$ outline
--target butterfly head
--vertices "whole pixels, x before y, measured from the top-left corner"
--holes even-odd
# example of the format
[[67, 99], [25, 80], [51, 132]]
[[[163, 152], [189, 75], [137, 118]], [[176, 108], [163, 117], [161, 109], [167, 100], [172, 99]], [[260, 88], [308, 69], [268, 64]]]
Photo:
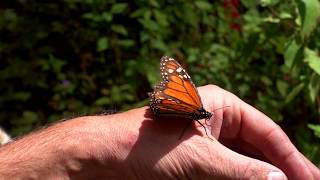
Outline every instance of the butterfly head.
[[213, 114], [207, 111], [206, 111], [202, 113], [205, 119], [210, 119], [213, 115]]
[[197, 110], [199, 111], [199, 115], [198, 113], [194, 115], [196, 116], [194, 118], [195, 120], [200, 119], [210, 119], [213, 115], [213, 114], [207, 111], [203, 108], [199, 109], [201, 110]]

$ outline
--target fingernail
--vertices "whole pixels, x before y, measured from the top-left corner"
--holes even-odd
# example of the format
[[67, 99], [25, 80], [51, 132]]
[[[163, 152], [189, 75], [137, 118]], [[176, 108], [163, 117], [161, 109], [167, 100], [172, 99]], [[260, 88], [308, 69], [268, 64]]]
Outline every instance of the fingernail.
[[268, 176], [268, 180], [287, 180], [287, 178], [282, 172], [276, 171], [273, 171], [269, 172]]

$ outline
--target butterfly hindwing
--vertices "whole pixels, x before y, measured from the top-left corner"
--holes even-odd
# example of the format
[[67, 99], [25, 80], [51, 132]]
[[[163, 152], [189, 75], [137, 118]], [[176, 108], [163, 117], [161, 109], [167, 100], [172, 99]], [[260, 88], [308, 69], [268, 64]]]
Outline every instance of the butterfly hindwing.
[[151, 98], [151, 100], [150, 104], [153, 111], [157, 116], [172, 116], [179, 117], [184, 116], [182, 117], [192, 118], [192, 113], [189, 113], [194, 111], [194, 107], [191, 107], [183, 103], [179, 100], [173, 97], [166, 94], [158, 87], [154, 92], [150, 94]]

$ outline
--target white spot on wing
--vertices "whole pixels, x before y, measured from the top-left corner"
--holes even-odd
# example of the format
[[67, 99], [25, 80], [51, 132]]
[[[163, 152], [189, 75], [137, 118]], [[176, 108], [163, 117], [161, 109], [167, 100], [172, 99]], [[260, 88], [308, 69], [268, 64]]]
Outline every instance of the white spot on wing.
[[172, 69], [168, 69], [168, 70], [169, 73], [173, 73], [174, 70]]
[[183, 70], [180, 66], [176, 71], [179, 73]]

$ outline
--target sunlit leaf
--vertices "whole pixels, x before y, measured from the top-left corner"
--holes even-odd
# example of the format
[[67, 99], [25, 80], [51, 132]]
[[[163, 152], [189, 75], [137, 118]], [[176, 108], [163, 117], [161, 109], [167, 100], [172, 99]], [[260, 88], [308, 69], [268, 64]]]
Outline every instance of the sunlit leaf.
[[154, 13], [156, 19], [158, 23], [162, 25], [163, 26], [167, 26], [169, 24], [167, 20], [167, 15], [158, 10], [155, 10]]
[[111, 28], [113, 31], [119, 34], [126, 36], [128, 35], [128, 33], [125, 27], [121, 25], [112, 25]]
[[95, 101], [95, 103], [96, 105], [101, 106], [109, 105], [109, 104], [113, 102], [111, 101], [110, 97], [102, 97], [98, 99]]
[[110, 22], [112, 20], [113, 16], [110, 12], [104, 12], [101, 14], [102, 20], [103, 18], [106, 22]]
[[308, 124], [308, 127], [313, 130], [315, 137], [316, 135], [319, 139], [320, 137], [320, 125], [310, 124]]
[[301, 26], [302, 24], [301, 30], [301, 34], [303, 38], [304, 38], [308, 37], [313, 30], [314, 30], [318, 23], [319, 22], [320, 12], [319, 10], [320, 8], [319, 0], [295, 0], [296, 3], [298, 7], [300, 16], [301, 18]]
[[319, 76], [320, 74], [320, 57], [317, 52], [308, 48], [306, 48], [305, 51], [305, 58], [304, 60], [308, 63], [309, 67], [315, 71]]
[[260, 78], [263, 83], [268, 86], [272, 85], [272, 81], [270, 80], [271, 79], [266, 76], [261, 76]]
[[310, 81], [308, 85], [309, 93], [310, 98], [312, 102], [315, 102], [316, 98], [320, 95], [320, 75], [319, 75], [315, 73], [313, 73], [310, 79]]
[[59, 72], [61, 71], [61, 68], [67, 63], [62, 59], [60, 59], [51, 54], [50, 53], [48, 61], [50, 68], [52, 68], [54, 71]]
[[202, 10], [208, 10], [212, 9], [212, 6], [209, 2], [205, 1], [198, 1], [200, 0], [194, 2], [197, 7]]
[[14, 93], [14, 94], [12, 98], [18, 100], [25, 101], [29, 99], [31, 99], [29, 98], [33, 95], [29, 92], [18, 92]]
[[38, 120], [38, 116], [36, 112], [30, 111], [24, 111], [21, 119], [19, 120], [21, 121], [16, 121], [17, 123], [22, 124], [30, 124], [37, 121]]
[[287, 94], [289, 85], [288, 87], [288, 83], [282, 80], [277, 80], [276, 84], [277, 88], [277, 89], [280, 93], [282, 97], [285, 97]]
[[262, 6], [273, 6], [277, 4], [280, 0], [260, 0]]
[[286, 46], [285, 55], [284, 53], [285, 62], [286, 66], [290, 68], [293, 68], [294, 64], [295, 63], [297, 59], [302, 59], [303, 53], [302, 44], [298, 43], [294, 38], [290, 40]]
[[285, 100], [285, 104], [286, 104], [292, 101], [302, 90], [305, 86], [305, 84], [303, 83], [301, 83], [295, 87], [291, 91], [288, 95]]
[[100, 52], [105, 50], [108, 49], [109, 45], [108, 40], [106, 37], [102, 37], [98, 39], [97, 44], [97, 51]]
[[116, 14], [122, 13], [127, 7], [127, 3], [117, 3], [113, 5], [110, 11], [111, 13]]
[[135, 45], [136, 41], [129, 39], [122, 39], [118, 41], [117, 40], [117, 44], [121, 46], [127, 47], [131, 47]]
[[150, 5], [154, 6], [152, 7], [158, 7], [156, 8], [160, 7], [160, 6], [157, 0], [149, 0]]

